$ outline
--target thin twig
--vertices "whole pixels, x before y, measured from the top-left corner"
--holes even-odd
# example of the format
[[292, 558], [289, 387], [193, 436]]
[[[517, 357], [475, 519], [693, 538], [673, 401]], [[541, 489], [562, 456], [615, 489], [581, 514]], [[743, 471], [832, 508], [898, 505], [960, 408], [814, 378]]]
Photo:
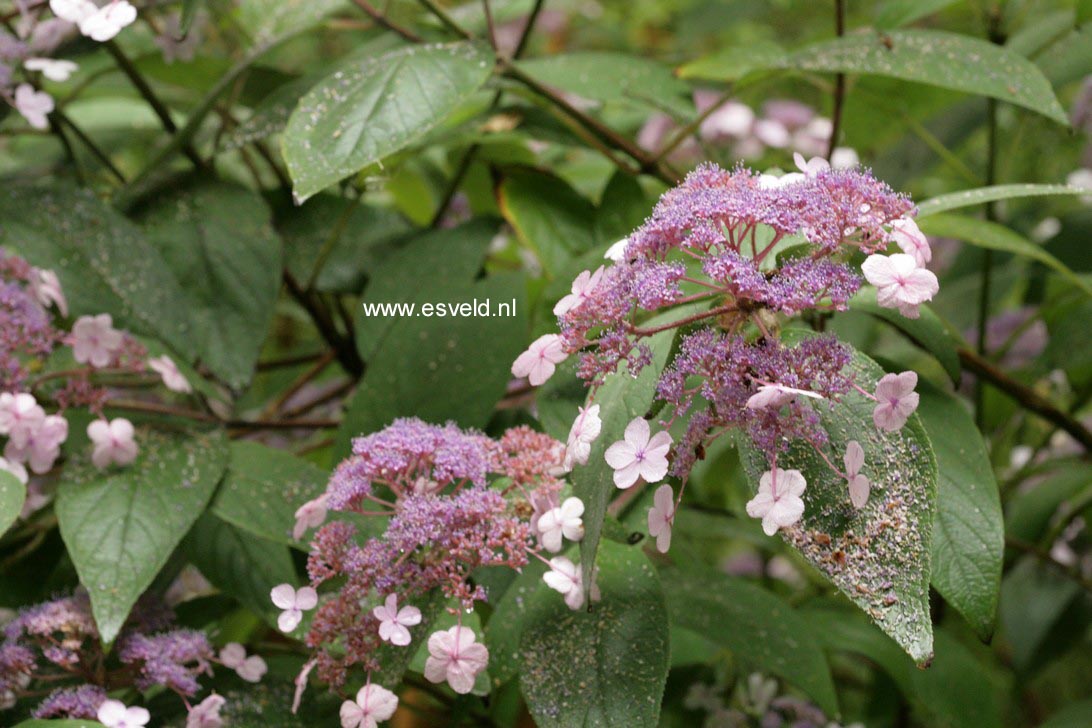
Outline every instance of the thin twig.
[[[831, 133], [828, 145], [826, 157], [829, 163], [836, 146], [842, 120], [846, 82], [845, 73], [838, 73], [835, 78], [835, 86], [833, 98], [832, 121]], [[841, 38], [845, 32], [845, 15], [846, 11], [845, 0], [835, 0], [835, 15], [836, 35]]]
[[286, 270], [282, 276], [289, 292], [308, 313], [322, 337], [337, 353], [338, 359], [344, 369], [355, 378], [359, 378], [364, 372], [364, 363], [360, 356], [352, 339], [344, 337], [339, 333], [332, 317], [321, 301], [302, 288], [291, 273]]
[[65, 125], [69, 127], [76, 137], [91, 153], [122, 185], [126, 184], [126, 179], [122, 173], [113, 163], [103, 150], [92, 140], [60, 109], [53, 111], [52, 116]]
[[470, 31], [463, 27], [442, 7], [432, 0], [418, 0], [420, 4], [424, 6], [430, 12], [446, 27], [453, 32], [468, 40], [474, 40], [474, 35]]
[[392, 21], [370, 3], [365, 0], [351, 0], [355, 4], [377, 24], [397, 34], [404, 39], [413, 43], [420, 43], [423, 39], [418, 35], [412, 31]]
[[494, 50], [496, 52], [498, 48], [493, 16], [489, 0], [482, 0], [483, 10], [486, 21], [488, 38], [491, 46]]

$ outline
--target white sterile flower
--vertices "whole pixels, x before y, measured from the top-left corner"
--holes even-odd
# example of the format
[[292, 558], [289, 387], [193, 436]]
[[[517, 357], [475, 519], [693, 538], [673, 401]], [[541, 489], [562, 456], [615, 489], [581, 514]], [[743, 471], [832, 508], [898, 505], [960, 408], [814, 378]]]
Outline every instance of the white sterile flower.
[[398, 698], [394, 693], [376, 684], [368, 683], [358, 692], [354, 701], [344, 701], [340, 710], [340, 716], [342, 728], [375, 728], [379, 722], [388, 720], [392, 717], [398, 706]]
[[294, 540], [300, 540], [308, 529], [316, 528], [324, 523], [328, 511], [327, 504], [329, 495], [325, 494], [305, 503], [295, 511], [295, 522], [292, 534]]
[[582, 540], [584, 533], [584, 527], [582, 517], [585, 507], [582, 501], [575, 497], [569, 497], [560, 506], [550, 509], [539, 518], [536, 524], [542, 546], [550, 552], [556, 553], [561, 550], [564, 538], [574, 542]]
[[173, 391], [183, 393], [189, 393], [193, 391], [192, 387], [186, 378], [182, 374], [173, 360], [167, 354], [156, 358], [151, 358], [147, 360], [148, 367], [158, 373], [167, 388]]
[[6, 435], [19, 446], [25, 443], [29, 436], [40, 427], [46, 416], [44, 410], [37, 403], [33, 395], [28, 393], [6, 393], [0, 393], [0, 435]]
[[763, 409], [769, 407], [778, 408], [791, 401], [798, 396], [803, 396], [822, 400], [823, 396], [813, 391], [789, 387], [777, 384], [763, 384], [758, 387], [758, 391], [748, 399], [746, 405], [747, 409]]
[[830, 169], [831, 166], [826, 159], [817, 156], [807, 160], [801, 153], [795, 152], [793, 156], [797, 167], [807, 178], [813, 178], [822, 172]]
[[519, 356], [512, 365], [511, 372], [515, 377], [527, 377], [532, 386], [539, 386], [549, 379], [553, 374], [557, 364], [565, 360], [568, 356], [563, 347], [563, 341], [558, 334], [546, 334], [535, 340], [526, 351]]
[[836, 147], [833, 151], [830, 158], [830, 164], [833, 169], [849, 169], [858, 166], [860, 163], [859, 155], [855, 149], [848, 147]]
[[780, 176], [769, 174], [760, 174], [758, 181], [758, 186], [762, 189], [774, 189], [797, 183], [805, 180], [806, 176], [803, 173], [794, 172], [784, 174]]
[[924, 268], [931, 259], [931, 248], [927, 238], [921, 231], [913, 218], [903, 217], [891, 222], [890, 236], [904, 253], [913, 257], [918, 268]]
[[223, 719], [219, 712], [226, 703], [226, 699], [214, 693], [207, 697], [201, 702], [189, 709], [186, 721], [185, 728], [223, 728], [225, 724]]
[[874, 423], [879, 430], [893, 431], [900, 429], [919, 405], [919, 395], [914, 391], [918, 380], [917, 374], [912, 371], [906, 371], [899, 374], [890, 373], [881, 378], [877, 384], [875, 395], [877, 404], [873, 412]]
[[100, 8], [93, 14], [78, 22], [80, 32], [95, 41], [104, 42], [112, 39], [124, 28], [136, 21], [137, 13], [135, 7], [125, 0], [112, 0], [110, 3]]
[[648, 523], [649, 535], [656, 539], [657, 550], [662, 553], [666, 553], [670, 547], [673, 521], [675, 514], [675, 504], [673, 491], [670, 485], [664, 484], [657, 489], [654, 495], [654, 504], [648, 513]]
[[625, 258], [625, 251], [629, 241], [628, 237], [619, 240], [611, 245], [604, 254], [604, 258], [616, 262], [622, 262]]
[[673, 441], [669, 433], [662, 431], [650, 437], [649, 422], [638, 416], [626, 427], [623, 440], [615, 442], [605, 451], [605, 460], [614, 471], [613, 479], [616, 486], [623, 489], [631, 487], [639, 478], [650, 484], [660, 481], [667, 474], [668, 468], [667, 454]]
[[122, 333], [114, 328], [111, 314], [102, 314], [95, 316], [80, 316], [72, 327], [72, 347], [75, 360], [80, 363], [87, 363], [96, 368], [106, 367], [123, 345], [124, 339]]
[[478, 674], [485, 670], [489, 660], [489, 652], [485, 646], [476, 642], [475, 634], [471, 629], [457, 625], [447, 630], [438, 631], [432, 634], [428, 641], [429, 656], [426, 661], [424, 672], [425, 678], [434, 683], [446, 682], [456, 693], [467, 694], [472, 690]]
[[60, 59], [38, 58], [28, 58], [24, 63], [24, 67], [28, 70], [41, 72], [44, 77], [52, 81], [59, 82], [67, 81], [75, 71], [79, 68], [78, 64], [71, 61]]
[[868, 478], [859, 472], [864, 464], [864, 452], [862, 446], [855, 440], [848, 443], [843, 459], [846, 469], [846, 476], [851, 503], [857, 508], [862, 508], [867, 502], [870, 490], [870, 483]]
[[906, 254], [896, 254], [889, 256], [875, 254], [868, 256], [861, 268], [868, 282], [877, 288], [877, 302], [881, 307], [896, 308], [907, 318], [919, 318], [919, 304], [932, 299], [939, 289], [939, 283], [934, 273], [918, 266], [914, 258]]
[[248, 656], [245, 647], [239, 643], [233, 642], [225, 645], [219, 653], [219, 659], [223, 665], [235, 671], [243, 680], [254, 683], [258, 683], [267, 671], [267, 666], [263, 658], [257, 655]]
[[127, 707], [120, 701], [108, 699], [97, 710], [97, 720], [108, 728], [141, 728], [147, 725], [151, 717], [148, 711], [141, 707]]
[[303, 613], [316, 607], [318, 603], [317, 591], [308, 585], [297, 590], [288, 583], [276, 586], [271, 592], [271, 599], [274, 605], [280, 609], [285, 610], [278, 616], [278, 628], [283, 632], [288, 633], [293, 631], [302, 621]]
[[422, 620], [422, 615], [419, 609], [413, 606], [405, 606], [399, 609], [397, 595], [393, 593], [387, 596], [384, 604], [373, 608], [373, 614], [380, 622], [378, 633], [382, 639], [398, 646], [410, 645], [411, 637], [408, 627], [418, 625]]
[[574, 464], [585, 465], [590, 457], [591, 446], [601, 433], [602, 421], [599, 415], [601, 405], [595, 404], [586, 408], [581, 407], [568, 435], [563, 463], [565, 470], [571, 470]]
[[759, 489], [756, 495], [746, 505], [747, 514], [754, 518], [761, 518], [764, 532], [768, 535], [772, 535], [780, 529], [795, 524], [804, 513], [804, 504], [801, 497], [806, 488], [806, 481], [801, 472], [795, 469], [789, 470], [775, 468], [761, 475]]
[[573, 610], [578, 610], [583, 606], [584, 598], [584, 592], [580, 568], [569, 559], [565, 557], [553, 557], [549, 562], [551, 569], [543, 575], [543, 581], [551, 588], [563, 595], [566, 605]]
[[50, 8], [57, 17], [68, 22], [78, 24], [87, 18], [99, 11], [99, 7], [89, 0], [50, 0]]
[[31, 292], [42, 306], [47, 307], [55, 304], [62, 316], [68, 316], [67, 301], [57, 275], [51, 270], [32, 268], [29, 284]]
[[29, 84], [23, 83], [16, 88], [14, 99], [14, 106], [32, 127], [38, 129], [48, 129], [48, 114], [54, 110], [55, 106], [53, 98], [47, 93], [43, 91], [37, 91]]
[[560, 299], [553, 309], [554, 315], [561, 316], [579, 307], [596, 287], [603, 275], [604, 267], [601, 266], [593, 272], [585, 270], [578, 275], [571, 285], [571, 293]]
[[87, 433], [93, 444], [92, 463], [98, 468], [102, 469], [114, 464], [123, 466], [132, 463], [138, 455], [138, 447], [134, 437], [134, 428], [131, 422], [124, 418], [117, 418], [108, 422], [104, 419], [96, 420], [88, 425]]
[[35, 428], [25, 431], [20, 438], [11, 437], [3, 450], [7, 460], [27, 464], [34, 473], [43, 474], [51, 470], [60, 453], [60, 447], [68, 437], [68, 422], [62, 415], [47, 415]]
[[764, 145], [775, 148], [784, 148], [790, 144], [791, 136], [787, 128], [779, 121], [768, 119], [761, 119], [755, 123], [753, 131], [755, 135]]
[[742, 138], [750, 133], [755, 121], [756, 115], [750, 107], [738, 101], [730, 100], [721, 105], [707, 116], [699, 127], [699, 134], [703, 139], [716, 140], [726, 137], [735, 138]]

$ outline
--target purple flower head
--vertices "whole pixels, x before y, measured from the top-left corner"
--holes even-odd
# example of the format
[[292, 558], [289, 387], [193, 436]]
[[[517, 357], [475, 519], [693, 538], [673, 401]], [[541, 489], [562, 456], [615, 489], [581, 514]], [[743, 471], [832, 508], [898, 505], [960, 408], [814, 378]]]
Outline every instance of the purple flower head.
[[209, 671], [209, 663], [214, 654], [211, 645], [204, 633], [191, 630], [176, 630], [150, 636], [137, 633], [120, 640], [119, 657], [123, 664], [135, 666], [138, 671], [136, 686], [143, 690], [156, 686], [164, 686], [188, 696], [196, 694], [200, 688], [195, 676]]
[[33, 717], [39, 719], [76, 719], [95, 720], [99, 707], [107, 700], [107, 693], [101, 686], [86, 684], [72, 688], [59, 688], [46, 697], [32, 713]]

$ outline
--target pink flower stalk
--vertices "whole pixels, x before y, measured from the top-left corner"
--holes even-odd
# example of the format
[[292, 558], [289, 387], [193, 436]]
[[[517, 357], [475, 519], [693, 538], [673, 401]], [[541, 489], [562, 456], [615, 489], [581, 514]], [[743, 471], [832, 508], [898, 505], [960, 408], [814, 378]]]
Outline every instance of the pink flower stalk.
[[657, 550], [661, 553], [667, 553], [670, 547], [672, 531], [672, 526], [676, 510], [673, 491], [670, 485], [665, 484], [660, 486], [654, 494], [654, 503], [648, 514], [648, 523], [649, 535], [656, 539]]
[[116, 354], [121, 351], [124, 343], [124, 335], [113, 327], [111, 314], [101, 314], [96, 316], [80, 316], [72, 327], [72, 344], [74, 357], [77, 362], [89, 364], [97, 369], [108, 366]]
[[304, 611], [308, 611], [315, 608], [318, 603], [318, 594], [311, 586], [306, 586], [296, 589], [289, 584], [280, 584], [271, 591], [271, 599], [274, 605], [283, 611], [278, 618], [278, 628], [286, 634], [296, 629], [302, 620]]
[[770, 537], [780, 529], [790, 527], [800, 519], [804, 511], [804, 504], [801, 496], [806, 488], [806, 480], [800, 471], [793, 469], [788, 470], [775, 468], [761, 475], [758, 493], [746, 505], [746, 510], [749, 516], [761, 519], [764, 532]]
[[566, 359], [569, 355], [565, 352], [562, 338], [555, 334], [546, 334], [533, 341], [528, 350], [517, 357], [510, 370], [515, 377], [527, 377], [532, 386], [539, 386], [549, 379], [553, 374], [557, 365]]
[[888, 374], [881, 378], [877, 384], [875, 394], [877, 404], [873, 412], [873, 421], [877, 428], [886, 431], [896, 431], [902, 428], [919, 405], [919, 395], [914, 390], [919, 379], [914, 371], [906, 371], [899, 374]]
[[92, 462], [97, 468], [104, 469], [113, 464], [124, 466], [134, 462], [140, 449], [135, 441], [135, 433], [132, 423], [123, 417], [108, 421], [104, 419], [94, 421], [87, 426], [87, 434], [93, 445]]
[[650, 428], [647, 420], [637, 416], [626, 428], [623, 440], [614, 443], [605, 452], [606, 463], [614, 470], [614, 482], [617, 487], [623, 489], [629, 488], [641, 478], [647, 483], [656, 483], [664, 478], [668, 470], [667, 454], [673, 441], [670, 434], [663, 430], [650, 437]]
[[411, 641], [411, 635], [408, 627], [420, 624], [422, 620], [422, 614], [418, 608], [410, 605], [398, 609], [398, 596], [393, 593], [388, 595], [383, 605], [375, 607], [372, 611], [379, 624], [378, 631], [381, 639], [397, 646], [408, 646]]
[[183, 393], [191, 393], [193, 389], [189, 382], [180, 371], [174, 361], [167, 354], [162, 356], [148, 359], [147, 364], [149, 368], [160, 374], [165, 386], [172, 391]]
[[870, 491], [870, 483], [868, 478], [860, 473], [864, 463], [864, 452], [862, 446], [856, 440], [848, 442], [843, 461], [846, 469], [846, 477], [851, 502], [855, 508], [862, 509], [867, 502]]
[[541, 516], [537, 522], [537, 528], [542, 546], [548, 551], [556, 553], [562, 549], [563, 537], [571, 541], [580, 541], [584, 534], [584, 527], [582, 517], [585, 508], [583, 503], [579, 498], [569, 497], [558, 507], [552, 508]]
[[257, 655], [247, 655], [245, 647], [241, 643], [232, 642], [225, 645], [219, 653], [220, 662], [226, 667], [235, 671], [241, 679], [253, 683], [259, 683], [268, 669], [264, 659]]
[[398, 706], [398, 699], [395, 694], [379, 685], [369, 683], [359, 690], [354, 701], [346, 701], [341, 705], [340, 716], [342, 728], [375, 728], [379, 722], [388, 720], [392, 717]]
[[594, 289], [601, 279], [604, 269], [601, 265], [596, 271], [590, 272], [586, 270], [580, 273], [572, 283], [571, 292], [558, 301], [553, 310], [555, 316], [560, 316], [580, 306]]
[[887, 308], [897, 308], [903, 316], [913, 319], [919, 318], [919, 305], [930, 300], [939, 291], [939, 284], [935, 274], [923, 268], [919, 268], [914, 256], [902, 253], [889, 256], [877, 255], [870, 255], [861, 267], [867, 281], [877, 288], [877, 300], [880, 306]]
[[465, 694], [472, 690], [478, 674], [485, 670], [489, 659], [487, 647], [478, 643], [472, 630], [458, 625], [447, 630], [437, 631], [430, 636], [428, 643], [429, 656], [426, 661], [424, 673], [426, 679], [434, 683], [446, 682], [456, 693]]

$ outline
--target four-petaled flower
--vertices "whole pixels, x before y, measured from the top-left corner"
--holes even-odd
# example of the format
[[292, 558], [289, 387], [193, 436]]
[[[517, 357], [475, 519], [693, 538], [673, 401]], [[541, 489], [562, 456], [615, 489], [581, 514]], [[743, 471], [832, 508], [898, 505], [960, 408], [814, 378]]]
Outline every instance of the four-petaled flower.
[[584, 526], [581, 519], [585, 508], [583, 503], [579, 498], [569, 497], [560, 506], [550, 509], [537, 520], [537, 528], [542, 546], [549, 551], [555, 553], [561, 550], [563, 537], [573, 541], [578, 541], [582, 539], [584, 534]]
[[913, 256], [901, 253], [888, 256], [875, 254], [868, 257], [862, 266], [862, 271], [869, 282], [877, 288], [877, 302], [881, 307], [898, 309], [902, 315], [908, 318], [919, 318], [919, 305], [931, 299], [939, 291], [939, 284], [936, 276], [932, 272], [918, 266]]
[[193, 391], [192, 387], [186, 378], [182, 374], [173, 360], [167, 354], [156, 358], [149, 358], [147, 361], [148, 366], [160, 375], [165, 386], [172, 391], [183, 393], [189, 393]]
[[553, 374], [557, 364], [565, 360], [568, 356], [563, 347], [563, 339], [557, 334], [547, 334], [538, 338], [529, 346], [528, 350], [519, 355], [513, 364], [511, 370], [512, 374], [517, 377], [527, 377], [532, 386], [540, 385], [549, 379]]
[[419, 609], [413, 606], [405, 606], [399, 609], [397, 595], [393, 593], [387, 596], [384, 604], [373, 608], [373, 615], [380, 621], [378, 633], [382, 639], [398, 646], [408, 646], [412, 640], [408, 627], [418, 625], [422, 620], [422, 615]]
[[109, 728], [140, 728], [149, 722], [151, 716], [145, 708], [139, 707], [127, 707], [120, 701], [108, 699], [97, 710], [97, 720]]
[[212, 693], [201, 702], [189, 709], [187, 716], [185, 728], [221, 728], [225, 725], [219, 712], [226, 702], [225, 697]]
[[613, 479], [616, 486], [623, 489], [631, 487], [640, 477], [648, 484], [658, 482], [667, 474], [668, 468], [667, 454], [673, 441], [670, 434], [663, 430], [650, 437], [650, 425], [644, 418], [637, 417], [626, 427], [623, 440], [614, 443], [605, 451], [605, 460], [614, 471]]
[[67, 301], [58, 278], [54, 271], [34, 268], [31, 272], [31, 277], [29, 284], [31, 292], [42, 306], [48, 307], [55, 304], [62, 316], [68, 316]]
[[49, 125], [47, 117], [55, 108], [54, 100], [49, 94], [43, 91], [37, 91], [29, 84], [23, 83], [16, 88], [14, 99], [14, 106], [32, 127], [38, 129], [46, 129]]
[[303, 504], [295, 512], [295, 522], [292, 534], [294, 540], [300, 540], [308, 529], [317, 527], [323, 524], [327, 516], [328, 509], [327, 507], [328, 495], [324, 494]]
[[823, 396], [813, 391], [789, 387], [778, 384], [763, 384], [758, 387], [758, 391], [748, 399], [746, 405], [747, 409], [763, 409], [768, 407], [779, 408], [797, 397], [802, 396], [819, 399], [823, 399]]
[[551, 588], [563, 595], [566, 605], [572, 610], [578, 610], [583, 606], [584, 598], [581, 569], [566, 557], [553, 557], [549, 562], [551, 569], [543, 575], [544, 582]]
[[33, 432], [41, 426], [46, 416], [42, 407], [38, 405], [34, 396], [28, 393], [0, 393], [0, 435], [6, 435], [19, 446], [23, 445]]
[[804, 504], [801, 497], [806, 487], [806, 480], [800, 471], [793, 469], [788, 470], [775, 468], [761, 475], [758, 493], [746, 505], [746, 511], [752, 518], [761, 518], [764, 532], [771, 536], [780, 529], [793, 525], [799, 520], [804, 511]]
[[919, 395], [914, 390], [919, 379], [914, 371], [906, 371], [899, 374], [888, 374], [881, 378], [877, 384], [875, 394], [877, 404], [873, 412], [873, 420], [876, 427], [882, 430], [893, 431], [900, 430], [917, 407], [919, 402]]
[[890, 236], [904, 253], [913, 257], [918, 268], [924, 268], [931, 259], [931, 249], [928, 239], [921, 231], [914, 220], [908, 217], [903, 217], [892, 222]]
[[12, 461], [27, 464], [34, 473], [41, 474], [49, 472], [60, 453], [60, 446], [68, 437], [68, 422], [61, 415], [47, 415], [34, 429], [22, 431], [20, 437], [11, 437], [4, 449], [4, 456]]
[[137, 12], [134, 6], [125, 0], [111, 0], [111, 2], [85, 18], [78, 23], [81, 34], [99, 42], [104, 42], [112, 39], [124, 28], [136, 21]]
[[586, 464], [590, 456], [591, 446], [601, 433], [602, 421], [599, 415], [600, 405], [595, 404], [586, 408], [581, 407], [568, 435], [563, 465], [566, 470], [571, 470], [574, 464]]
[[239, 643], [233, 642], [225, 645], [219, 653], [220, 662], [225, 666], [235, 671], [239, 677], [248, 682], [259, 683], [268, 669], [264, 659], [257, 655], [247, 656], [245, 647]]
[[113, 322], [110, 314], [102, 314], [95, 316], [80, 316], [72, 327], [72, 345], [75, 360], [80, 363], [87, 363], [96, 368], [106, 367], [123, 345], [124, 338], [121, 332], [113, 328]]
[[807, 160], [801, 153], [795, 152], [793, 156], [797, 168], [808, 178], [813, 178], [819, 175], [821, 172], [829, 170], [831, 167], [830, 163], [822, 157], [817, 156]]
[[93, 443], [92, 462], [97, 468], [103, 469], [113, 464], [124, 466], [131, 463], [137, 458], [138, 448], [134, 438], [134, 428], [131, 422], [123, 417], [108, 421], [102, 419], [94, 421], [87, 426], [87, 434]]
[[864, 464], [864, 452], [862, 447], [856, 440], [848, 442], [843, 460], [846, 468], [846, 475], [851, 503], [857, 508], [862, 508], [867, 502], [870, 490], [870, 483], [868, 478], [859, 472]]
[[604, 254], [604, 259], [610, 260], [614, 262], [620, 262], [625, 259], [626, 249], [629, 243], [629, 238], [627, 237], [619, 240], [611, 245]]
[[38, 71], [42, 73], [44, 77], [52, 81], [59, 82], [67, 81], [70, 77], [79, 67], [76, 63], [67, 60], [43, 58], [28, 58], [24, 63], [24, 67], [30, 71]]
[[307, 586], [297, 589], [286, 583], [274, 587], [271, 592], [271, 600], [276, 607], [283, 610], [278, 619], [278, 628], [285, 633], [291, 632], [302, 622], [303, 612], [318, 606], [318, 595], [314, 588]]
[[657, 550], [662, 553], [667, 553], [670, 547], [673, 521], [675, 514], [675, 507], [674, 494], [670, 485], [665, 484], [656, 489], [654, 496], [654, 503], [648, 513], [648, 523], [649, 535], [656, 539]]
[[471, 691], [478, 674], [486, 668], [489, 658], [488, 650], [484, 645], [477, 643], [473, 630], [458, 625], [446, 630], [437, 631], [430, 636], [428, 643], [429, 656], [425, 665], [424, 675], [430, 682], [437, 683], [445, 681], [456, 693], [466, 694]]
[[379, 722], [388, 720], [392, 717], [398, 706], [398, 699], [395, 694], [379, 685], [369, 683], [359, 690], [354, 701], [344, 701], [340, 710], [340, 716], [342, 728], [375, 728]]
[[598, 284], [603, 275], [604, 267], [600, 266], [594, 273], [586, 270], [580, 273], [572, 283], [571, 292], [559, 300], [553, 310], [554, 315], [562, 316], [581, 305]]

